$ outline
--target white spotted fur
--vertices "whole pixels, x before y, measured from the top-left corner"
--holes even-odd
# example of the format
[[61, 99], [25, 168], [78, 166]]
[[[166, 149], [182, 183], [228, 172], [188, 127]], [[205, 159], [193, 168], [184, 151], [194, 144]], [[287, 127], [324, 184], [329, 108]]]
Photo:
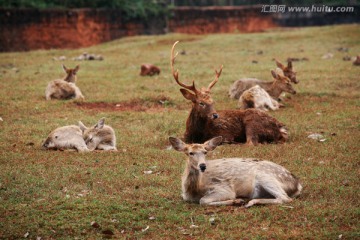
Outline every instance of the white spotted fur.
[[254, 108], [266, 111], [268, 111], [268, 109], [275, 110], [279, 109], [279, 103], [275, 100], [262, 88], [258, 85], [255, 85], [255, 86], [243, 92], [243, 93], [240, 97], [238, 103], [238, 107], [241, 109]]

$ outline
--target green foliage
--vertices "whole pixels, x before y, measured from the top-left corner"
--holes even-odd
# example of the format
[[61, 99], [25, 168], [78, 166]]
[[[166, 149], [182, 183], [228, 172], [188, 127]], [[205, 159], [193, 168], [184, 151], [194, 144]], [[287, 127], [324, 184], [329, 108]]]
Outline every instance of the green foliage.
[[11, 8], [36, 8], [40, 9], [55, 8], [101, 8], [116, 9], [121, 10], [126, 13], [127, 18], [147, 18], [151, 16], [158, 16], [167, 13], [167, 5], [165, 4], [166, 0], [79, 0], [75, 1], [71, 0], [0, 0], [0, 7]]

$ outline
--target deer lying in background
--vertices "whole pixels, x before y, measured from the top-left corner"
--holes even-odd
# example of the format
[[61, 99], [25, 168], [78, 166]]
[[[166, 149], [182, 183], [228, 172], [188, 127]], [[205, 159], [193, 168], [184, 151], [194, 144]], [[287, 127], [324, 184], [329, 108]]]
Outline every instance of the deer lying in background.
[[210, 94], [211, 89], [216, 83], [221, 74], [222, 66], [219, 71], [215, 71], [216, 75], [214, 81], [210, 83], [208, 87], [199, 90], [195, 87], [195, 83], [189, 86], [184, 84], [179, 81], [178, 70], [174, 71], [174, 65], [175, 59], [178, 53], [174, 56], [174, 48], [178, 42], [175, 42], [172, 48], [170, 63], [173, 76], [176, 81], [182, 88], [180, 90], [184, 97], [193, 102], [191, 111], [186, 123], [185, 142], [190, 143], [202, 143], [216, 136], [222, 136], [225, 143], [242, 143], [246, 142], [249, 145], [256, 145], [259, 143], [276, 142], [284, 142], [288, 139], [288, 134], [284, 125], [264, 112], [255, 109], [239, 110], [225, 110], [217, 112], [214, 108], [214, 102]]
[[277, 65], [276, 74], [279, 76], [273, 76], [275, 80], [271, 82], [268, 82], [253, 78], [246, 78], [235, 81], [229, 90], [229, 98], [239, 99], [243, 92], [252, 87], [258, 84], [262, 88], [269, 93], [269, 95], [275, 99], [278, 99], [282, 92], [288, 92], [292, 94], [296, 94], [296, 91], [292, 88], [291, 82], [298, 83], [298, 81], [296, 78], [296, 74], [293, 70], [291, 61], [288, 62], [288, 67], [286, 67], [276, 60]]
[[69, 69], [64, 66], [63, 64], [63, 68], [66, 73], [66, 77], [63, 79], [58, 79], [50, 82], [47, 87], [45, 92], [46, 98], [46, 100], [57, 99], [63, 99], [63, 100], [75, 98], [76, 99], [84, 99], [84, 97], [81, 92], [79, 88], [75, 85], [76, 79], [76, 75], [79, 69], [79, 65], [78, 65], [73, 69]]
[[238, 106], [239, 108], [244, 110], [250, 108], [254, 108], [259, 109], [264, 111], [268, 111], [268, 109], [275, 110], [279, 109], [280, 105], [277, 101], [272, 98], [267, 92], [258, 85], [255, 85], [255, 86], [245, 91], [240, 97], [238, 102]]
[[217, 146], [221, 144], [222, 138], [218, 137], [213, 138], [203, 144], [186, 144], [179, 139], [170, 137], [169, 140], [175, 150], [185, 153], [188, 157], [182, 179], [182, 196], [185, 201], [199, 203], [202, 205], [211, 205], [215, 206], [222, 205], [235, 205], [243, 202], [242, 198], [251, 199], [244, 207], [250, 207], [257, 204], [281, 204], [291, 202], [293, 197], [300, 195], [302, 187], [298, 179], [285, 168], [270, 161], [245, 158], [225, 158], [207, 161], [205, 159], [207, 152], [214, 150]]
[[112, 150], [117, 151], [116, 144], [116, 138], [115, 133], [112, 127], [109, 126], [104, 124], [106, 119], [102, 118], [98, 121], [98, 123], [93, 126], [89, 128], [84, 125], [80, 120], [79, 122], [79, 126], [82, 132], [82, 135], [87, 147], [90, 151], [92, 151], [96, 149], [101, 150]]
[[152, 76], [156, 74], [159, 75], [160, 73], [160, 68], [151, 64], [142, 64], [141, 66], [141, 70], [140, 75], [143, 76], [147, 76], [145, 75]]
[[68, 126], [60, 127], [51, 132], [47, 138], [42, 145], [45, 149], [61, 150], [70, 149], [75, 149], [79, 152], [85, 152], [89, 151], [83, 137], [81, 129], [78, 126], [74, 125], [70, 125]]

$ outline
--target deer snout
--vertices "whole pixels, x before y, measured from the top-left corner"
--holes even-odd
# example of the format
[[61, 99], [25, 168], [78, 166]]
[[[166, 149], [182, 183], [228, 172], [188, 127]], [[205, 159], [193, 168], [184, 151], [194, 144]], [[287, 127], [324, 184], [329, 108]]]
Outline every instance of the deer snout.
[[198, 165], [200, 166], [199, 167], [202, 173], [203, 172], [206, 170], [206, 164], [202, 163]]
[[211, 117], [214, 119], [216, 119], [220, 116], [216, 113], [215, 113], [211, 115], [213, 116]]
[[296, 90], [294, 90], [290, 93], [295, 94], [297, 93]]
[[48, 148], [50, 141], [50, 140], [51, 139], [47, 138], [42, 145], [43, 148]]

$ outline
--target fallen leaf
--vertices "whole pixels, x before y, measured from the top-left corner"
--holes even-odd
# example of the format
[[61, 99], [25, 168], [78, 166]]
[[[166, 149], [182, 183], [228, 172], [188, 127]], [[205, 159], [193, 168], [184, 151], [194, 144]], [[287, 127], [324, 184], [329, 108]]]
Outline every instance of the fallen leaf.
[[104, 231], [103, 229], [102, 234], [109, 235], [114, 235], [114, 232], [112, 230], [108, 229], [105, 230]]
[[328, 54], [324, 54], [322, 57], [322, 59], [328, 59], [333, 58], [334, 54], [330, 53], [326, 53]]
[[326, 140], [323, 135], [317, 133], [313, 133], [313, 134], [308, 135], [308, 138], [320, 141], [321, 142], [327, 141]]
[[341, 183], [345, 186], [349, 186], [349, 181], [347, 180], [345, 180]]
[[149, 228], [149, 226], [148, 226], [140, 231], [144, 232], [147, 231]]

